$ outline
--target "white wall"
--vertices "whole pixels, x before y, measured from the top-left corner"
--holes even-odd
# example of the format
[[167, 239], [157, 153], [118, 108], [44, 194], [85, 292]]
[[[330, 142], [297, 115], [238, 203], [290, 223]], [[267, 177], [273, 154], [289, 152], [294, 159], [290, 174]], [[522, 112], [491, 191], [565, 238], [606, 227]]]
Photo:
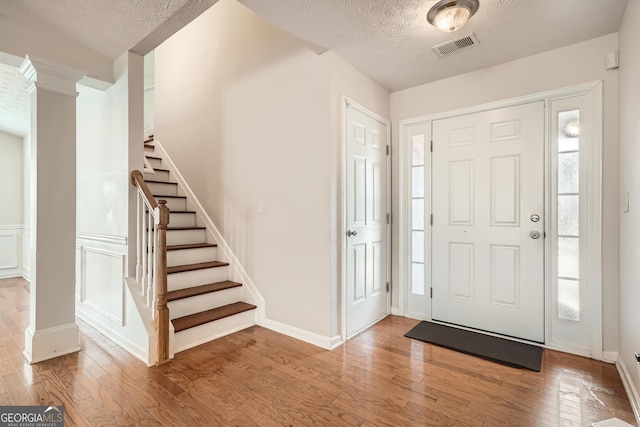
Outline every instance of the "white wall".
[[24, 172], [23, 149], [23, 138], [0, 131], [0, 181], [0, 192], [0, 278], [22, 276], [23, 220], [23, 180]]
[[[603, 188], [603, 319], [604, 350], [618, 351], [618, 204], [618, 131], [617, 122], [618, 100], [618, 72], [605, 70], [605, 59], [606, 53], [617, 49], [617, 34], [612, 34], [588, 41], [481, 70], [393, 93], [391, 97], [391, 108], [393, 123], [393, 182], [398, 183], [398, 121], [446, 111], [545, 91], [597, 80], [603, 80], [604, 93]], [[398, 283], [398, 240], [394, 238], [393, 282]], [[398, 193], [396, 190], [393, 201], [394, 212], [398, 212]], [[397, 287], [394, 287], [393, 306], [398, 307]], [[393, 224], [394, 236], [398, 236], [398, 221]]]
[[115, 63], [116, 82], [106, 91], [80, 86], [77, 101], [77, 193], [76, 298], [76, 308], [78, 316], [144, 361], [148, 363], [148, 331], [134, 303], [134, 296], [123, 280], [136, 260], [130, 256], [130, 246], [135, 247], [135, 242], [129, 242], [131, 206], [130, 198], [134, 191], [128, 180], [130, 169], [142, 169], [143, 113], [143, 74], [142, 57], [131, 53], [124, 53]]
[[640, 330], [637, 317], [640, 305], [640, 287], [638, 282], [640, 275], [640, 242], [638, 238], [640, 231], [640, 169], [638, 165], [640, 161], [640, 121], [638, 117], [640, 110], [640, 54], [637, 47], [637, 42], [640, 38], [640, 3], [636, 1], [628, 1], [619, 33], [620, 53], [620, 83], [619, 115], [620, 135], [619, 193], [621, 201], [624, 193], [629, 192], [630, 198], [630, 208], [628, 213], [624, 213], [620, 210], [620, 226], [619, 230], [620, 240], [620, 310], [619, 314], [620, 330], [620, 351], [619, 356], [628, 370], [636, 389], [640, 389], [640, 381], [633, 352], [640, 352]]

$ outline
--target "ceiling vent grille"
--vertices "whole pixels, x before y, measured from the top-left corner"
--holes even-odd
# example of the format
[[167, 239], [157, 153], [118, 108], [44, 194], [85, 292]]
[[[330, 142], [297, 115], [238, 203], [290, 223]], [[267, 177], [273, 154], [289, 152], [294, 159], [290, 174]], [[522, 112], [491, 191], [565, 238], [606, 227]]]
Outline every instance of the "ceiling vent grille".
[[450, 41], [433, 46], [433, 50], [441, 57], [447, 56], [456, 52], [478, 45], [479, 43], [474, 33], [469, 34], [461, 37]]

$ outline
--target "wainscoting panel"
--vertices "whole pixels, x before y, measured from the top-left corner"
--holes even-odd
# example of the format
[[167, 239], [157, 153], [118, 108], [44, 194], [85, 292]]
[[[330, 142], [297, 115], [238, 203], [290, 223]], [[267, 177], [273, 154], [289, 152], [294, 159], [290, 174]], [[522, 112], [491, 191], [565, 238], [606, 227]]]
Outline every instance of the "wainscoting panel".
[[22, 226], [12, 226], [0, 226], [0, 278], [17, 277], [22, 275]]
[[124, 286], [125, 264], [125, 254], [89, 247], [81, 246], [81, 275], [80, 298], [81, 302], [119, 325], [124, 325]]

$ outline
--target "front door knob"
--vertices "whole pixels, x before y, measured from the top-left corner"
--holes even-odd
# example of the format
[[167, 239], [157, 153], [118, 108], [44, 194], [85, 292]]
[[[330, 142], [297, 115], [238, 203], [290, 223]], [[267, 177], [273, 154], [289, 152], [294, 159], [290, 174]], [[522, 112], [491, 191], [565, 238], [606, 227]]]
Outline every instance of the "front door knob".
[[352, 237], [357, 236], [358, 232], [352, 229], [348, 229], [346, 234], [347, 234], [348, 237]]
[[540, 236], [540, 232], [534, 230], [530, 232], [530, 237], [533, 239], [538, 239]]

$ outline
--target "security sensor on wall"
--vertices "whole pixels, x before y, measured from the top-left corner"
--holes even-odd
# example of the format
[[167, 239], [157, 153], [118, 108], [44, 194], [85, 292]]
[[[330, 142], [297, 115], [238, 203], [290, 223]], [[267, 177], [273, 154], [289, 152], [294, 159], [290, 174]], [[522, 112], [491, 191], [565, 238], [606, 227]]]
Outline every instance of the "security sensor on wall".
[[619, 60], [618, 51], [612, 51], [607, 54], [606, 59], [606, 69], [609, 70], [614, 70], [619, 68]]

